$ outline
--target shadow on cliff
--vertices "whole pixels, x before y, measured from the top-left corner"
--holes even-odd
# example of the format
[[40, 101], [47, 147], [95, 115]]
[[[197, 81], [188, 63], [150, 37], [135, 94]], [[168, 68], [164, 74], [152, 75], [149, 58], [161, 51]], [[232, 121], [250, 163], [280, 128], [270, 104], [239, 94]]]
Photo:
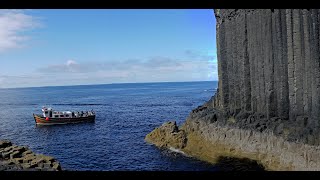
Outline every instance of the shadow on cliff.
[[217, 167], [219, 171], [265, 171], [265, 168], [260, 164], [257, 161], [246, 158], [238, 158], [221, 156], [218, 159], [217, 163], [214, 165]]

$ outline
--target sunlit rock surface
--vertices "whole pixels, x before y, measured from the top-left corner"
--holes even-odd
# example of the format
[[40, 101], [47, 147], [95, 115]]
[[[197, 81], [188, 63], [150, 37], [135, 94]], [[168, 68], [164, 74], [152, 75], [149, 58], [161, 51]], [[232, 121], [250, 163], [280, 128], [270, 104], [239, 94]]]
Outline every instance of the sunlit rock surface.
[[62, 171], [61, 166], [59, 162], [55, 159], [53, 157], [40, 154], [36, 154], [31, 151], [28, 147], [24, 146], [18, 146], [11, 143], [10, 141], [6, 140], [0, 140], [0, 171]]
[[[254, 160], [268, 170], [320, 170], [320, 133], [319, 129], [320, 113], [320, 52], [319, 34], [320, 11], [313, 9], [280, 9], [261, 9], [257, 10], [245, 9], [223, 9], [214, 11], [216, 18], [217, 45], [219, 84], [217, 93], [208, 102], [192, 111], [186, 121], [180, 128], [176, 127], [176, 132], [183, 132], [184, 136], [182, 142], [186, 142], [184, 146], [180, 146], [181, 151], [203, 160], [214, 163], [220, 162], [222, 157], [248, 158]], [[148, 141], [162, 147], [169, 147], [173, 138], [177, 142], [169, 133], [154, 133], [153, 138]]]

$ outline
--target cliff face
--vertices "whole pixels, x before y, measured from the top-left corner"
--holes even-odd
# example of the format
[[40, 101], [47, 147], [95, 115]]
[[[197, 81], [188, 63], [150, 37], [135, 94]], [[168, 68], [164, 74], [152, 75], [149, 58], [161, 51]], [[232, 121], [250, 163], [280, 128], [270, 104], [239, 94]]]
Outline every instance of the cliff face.
[[214, 107], [223, 111], [226, 116], [234, 116], [254, 114], [261, 118], [270, 119], [274, 117], [279, 117], [283, 122], [292, 126], [303, 126], [315, 130], [319, 127], [320, 107], [320, 73], [319, 44], [320, 10], [314, 10], [284, 9], [240, 10], [215, 10], [215, 14], [217, 21], [217, 46], [218, 60], [219, 90], [214, 99]]
[[[206, 161], [217, 163], [220, 157], [233, 157], [254, 159], [268, 170], [320, 170], [320, 67], [320, 40], [320, 10], [279, 10], [275, 9], [249, 10], [229, 10], [225, 9], [214, 11], [217, 21], [217, 44], [219, 85], [217, 93], [207, 102], [192, 111], [184, 124], [179, 128], [168, 128], [164, 125], [151, 132], [146, 138], [148, 142], [170, 148], [180, 148], [185, 153]], [[177, 141], [177, 132], [183, 141]]]
[[251, 111], [260, 113], [268, 117], [273, 117], [278, 116], [284, 119], [296, 120], [300, 116], [306, 117], [312, 119], [316, 122], [320, 114], [320, 81], [319, 40], [319, 25], [320, 15], [319, 10], [301, 10], [297, 9], [293, 10], [264, 10], [215, 10], [215, 15], [217, 19], [217, 35], [219, 75], [219, 93], [218, 97], [220, 101], [219, 107], [234, 113], [240, 111]]

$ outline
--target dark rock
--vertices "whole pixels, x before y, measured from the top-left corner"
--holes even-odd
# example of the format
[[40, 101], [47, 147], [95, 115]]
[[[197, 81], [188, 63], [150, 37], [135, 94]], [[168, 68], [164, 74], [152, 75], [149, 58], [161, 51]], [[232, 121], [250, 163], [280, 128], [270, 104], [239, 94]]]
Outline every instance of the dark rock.
[[263, 171], [266, 169], [261, 164], [256, 161], [247, 158], [243, 158], [225, 157], [219, 157], [216, 164], [215, 164], [217, 168], [221, 171]]
[[278, 135], [283, 133], [284, 125], [282, 122], [279, 126], [276, 126], [275, 133], [278, 134]]
[[41, 157], [35, 156], [37, 157], [30, 162], [31, 165], [36, 164], [43, 163], [44, 161], [45, 160]]
[[3, 164], [6, 165], [15, 165], [15, 161], [14, 161], [11, 159], [7, 161]]
[[55, 162], [51, 163], [53, 164], [52, 168], [58, 171], [61, 171], [62, 170], [60, 164], [61, 163]]
[[5, 148], [12, 145], [12, 143], [8, 140], [0, 140], [0, 148]]
[[[276, 129], [276, 134], [284, 136], [286, 133], [280, 132], [282, 128], [274, 128], [280, 124], [276, 121], [283, 120], [284, 126], [288, 129], [296, 126], [307, 128], [312, 125], [313, 130], [317, 129], [319, 124], [318, 120], [320, 116], [320, 84], [320, 67], [319, 63], [320, 53], [320, 45], [319, 28], [320, 22], [318, 17], [320, 13], [320, 9], [248, 9], [217, 9], [214, 11], [217, 21], [216, 26], [219, 85], [217, 93], [210, 100], [212, 107], [221, 111], [224, 117], [217, 118], [222, 124], [226, 124], [228, 117], [236, 117], [237, 123], [231, 126], [236, 125], [241, 128], [253, 128], [249, 123], [253, 124], [256, 131], [263, 131], [268, 128], [271, 132]], [[301, 130], [294, 131], [301, 134], [294, 135], [300, 140], [309, 144], [319, 144], [316, 138], [311, 138], [304, 134]], [[200, 112], [205, 111], [205, 107], [209, 107], [207, 102], [205, 106], [200, 106], [192, 112]], [[310, 134], [314, 137], [315, 131]], [[263, 125], [262, 121], [268, 121]]]
[[[42, 168], [41, 171], [57, 171], [57, 170], [50, 167], [51, 168]], [[59, 169], [59, 171], [60, 171], [60, 170]]]
[[[54, 157], [44, 155], [42, 154], [37, 155], [31, 151], [28, 147], [24, 146], [20, 146], [12, 145], [11, 142], [7, 141], [0, 141], [1, 145], [2, 145], [0, 149], [0, 170], [3, 171], [18, 171], [23, 170], [34, 171], [38, 171], [42, 170], [42, 168], [47, 171], [53, 170], [54, 171], [61, 171], [62, 169], [60, 163], [53, 158]], [[174, 121], [173, 126], [177, 127]], [[172, 131], [177, 131], [177, 129], [172, 129]]]
[[19, 164], [21, 165], [23, 169], [28, 169], [32, 166], [28, 163], [21, 163], [23, 164]]
[[29, 154], [23, 157], [23, 163], [27, 163], [31, 161], [36, 158], [36, 155], [32, 153], [33, 154]]
[[11, 165], [13, 166], [9, 166], [5, 171], [18, 171], [22, 169], [17, 166]]
[[14, 158], [13, 160], [18, 163], [23, 163], [23, 158]]
[[36, 169], [38, 171], [42, 171], [44, 169], [41, 167], [37, 167], [33, 168]]
[[43, 166], [43, 168], [47, 168], [47, 169], [52, 167], [52, 164], [50, 163], [44, 163]]
[[32, 151], [31, 150], [27, 150], [23, 152], [22, 155], [22, 156], [26, 156], [28, 154], [32, 154]]
[[3, 165], [0, 165], [0, 171], [3, 171], [7, 169], [7, 167]]
[[21, 153], [19, 151], [15, 151], [10, 154], [10, 159], [12, 159], [16, 158], [21, 157]]
[[9, 159], [10, 157], [10, 152], [2, 152], [2, 158], [5, 159]]

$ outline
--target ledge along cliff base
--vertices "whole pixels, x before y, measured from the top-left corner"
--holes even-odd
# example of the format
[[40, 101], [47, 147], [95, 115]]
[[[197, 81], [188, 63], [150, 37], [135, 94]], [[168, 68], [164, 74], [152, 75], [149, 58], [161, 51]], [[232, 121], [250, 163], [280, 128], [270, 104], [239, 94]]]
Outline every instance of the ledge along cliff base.
[[155, 129], [145, 137], [146, 141], [162, 148], [176, 148], [189, 155], [208, 162], [217, 163], [224, 157], [249, 159], [257, 162], [265, 170], [320, 170], [320, 41], [320, 11], [316, 9], [226, 9], [220, 10], [215, 8], [214, 12], [216, 19], [217, 53], [219, 82], [217, 93], [207, 102], [192, 111], [182, 126], [178, 128], [174, 121], [170, 121]]
[[36, 154], [31, 151], [28, 147], [24, 146], [18, 146], [11, 143], [10, 141], [6, 140], [0, 140], [0, 171], [62, 171], [61, 166], [59, 162], [51, 156], [47, 156], [42, 154]]

